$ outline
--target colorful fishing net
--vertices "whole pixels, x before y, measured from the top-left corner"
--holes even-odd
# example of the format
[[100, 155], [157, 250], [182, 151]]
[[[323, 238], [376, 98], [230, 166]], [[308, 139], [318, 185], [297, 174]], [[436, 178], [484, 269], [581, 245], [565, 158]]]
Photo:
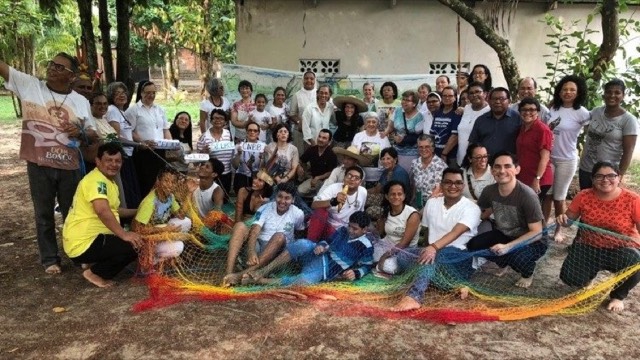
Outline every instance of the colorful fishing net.
[[[609, 249], [584, 247], [581, 241], [575, 241], [573, 245], [550, 243], [547, 253], [538, 261], [532, 284], [528, 289], [513, 286], [520, 275], [511, 270], [502, 276], [494, 276], [499, 268], [490, 260], [467, 279], [456, 270], [455, 264], [493, 255], [487, 249], [472, 253], [440, 251], [434, 265], [415, 265], [389, 279], [379, 278], [370, 273], [361, 279], [354, 281], [329, 281], [312, 285], [283, 287], [275, 285], [221, 287], [227, 255], [226, 249], [232, 227], [232, 209], [226, 208], [227, 213], [213, 211], [204, 219], [199, 219], [191, 204], [188, 196], [182, 196], [182, 204], [193, 221], [191, 233], [164, 233], [145, 237], [149, 244], [140, 255], [142, 271], [148, 274], [149, 297], [134, 306], [136, 312], [186, 301], [198, 300], [215, 301], [240, 300], [255, 300], [274, 296], [307, 301], [333, 314], [343, 316], [372, 316], [393, 319], [412, 319], [443, 323], [520, 320], [545, 315], [578, 315], [593, 311], [608, 299], [610, 292], [622, 284], [629, 285], [637, 278], [640, 265], [639, 250], [624, 247], [631, 240], [623, 236], [576, 222], [580, 239], [597, 238], [606, 243], [619, 243], [624, 245]], [[390, 308], [402, 298], [419, 279], [430, 281], [421, 309], [393, 313]], [[152, 243], [182, 239], [186, 245], [180, 257], [157, 261], [154, 257]], [[294, 274], [300, 271], [300, 265], [292, 263], [275, 273], [275, 277]], [[469, 294], [465, 300], [460, 298], [461, 289]], [[608, 271], [596, 271], [597, 264]], [[238, 261], [238, 269], [242, 268], [242, 261]], [[406, 251], [405, 256], [416, 256]]]

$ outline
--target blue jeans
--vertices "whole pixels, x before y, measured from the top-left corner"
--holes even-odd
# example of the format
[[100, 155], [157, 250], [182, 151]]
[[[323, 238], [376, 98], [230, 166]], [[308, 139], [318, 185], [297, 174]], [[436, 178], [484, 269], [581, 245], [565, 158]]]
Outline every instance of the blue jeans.
[[62, 170], [44, 166], [40, 166], [34, 163], [27, 162], [27, 171], [32, 201], [34, 206], [34, 210], [39, 251], [41, 264], [47, 267], [51, 265], [60, 263], [60, 258], [58, 254], [58, 247], [56, 239], [54, 211], [56, 197], [64, 220], [68, 214], [80, 177], [79, 170]]
[[410, 288], [406, 295], [421, 303], [424, 301], [424, 295], [432, 280], [439, 289], [446, 290], [450, 290], [459, 284], [467, 281], [473, 273], [472, 262], [473, 256], [466, 251], [452, 246], [447, 246], [440, 250], [437, 255], [434, 264], [422, 265], [417, 265], [417, 260], [423, 248], [410, 248], [405, 251], [399, 252], [397, 256], [399, 268], [404, 271], [413, 266], [419, 266], [418, 271]]
[[302, 269], [300, 274], [293, 276], [285, 276], [280, 279], [283, 286], [295, 285], [309, 285], [318, 283], [328, 278], [326, 272], [328, 261], [326, 253], [321, 255], [315, 255], [314, 250], [317, 245], [315, 242], [305, 239], [301, 239], [288, 244], [285, 250], [290, 253], [291, 259], [302, 263]]

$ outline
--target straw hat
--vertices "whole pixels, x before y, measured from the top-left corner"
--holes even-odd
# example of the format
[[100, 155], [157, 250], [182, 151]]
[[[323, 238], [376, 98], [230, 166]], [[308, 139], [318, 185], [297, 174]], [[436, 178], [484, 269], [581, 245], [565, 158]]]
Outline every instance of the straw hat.
[[333, 152], [337, 155], [341, 155], [350, 157], [357, 160], [361, 166], [369, 166], [371, 163], [371, 158], [360, 154], [358, 150], [355, 146], [350, 146], [346, 148], [334, 147]]
[[263, 169], [261, 169], [256, 175], [257, 178], [263, 180], [263, 181], [271, 186], [275, 185], [274, 184], [274, 181], [272, 177]]
[[334, 105], [340, 109], [343, 109], [344, 104], [353, 104], [356, 108], [356, 113], [360, 113], [364, 112], [368, 110], [368, 106], [361, 100], [355, 97], [351, 96], [336, 96], [333, 100]]

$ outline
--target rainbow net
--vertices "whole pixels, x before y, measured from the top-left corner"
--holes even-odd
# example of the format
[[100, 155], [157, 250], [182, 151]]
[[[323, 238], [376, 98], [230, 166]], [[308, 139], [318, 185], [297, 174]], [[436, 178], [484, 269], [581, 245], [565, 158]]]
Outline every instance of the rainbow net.
[[[333, 314], [343, 316], [371, 316], [392, 319], [413, 319], [443, 323], [520, 320], [546, 315], [577, 315], [594, 311], [622, 284], [628, 285], [640, 277], [640, 252], [629, 244], [632, 240], [624, 236], [576, 222], [579, 238], [597, 238], [609, 244], [618, 244], [608, 249], [585, 250], [581, 240], [575, 240], [572, 245], [551, 242], [546, 253], [537, 263], [532, 285], [526, 289], [513, 286], [520, 277], [513, 269], [500, 276], [495, 274], [499, 269], [493, 262], [487, 262], [468, 278], [463, 277], [450, 265], [463, 261], [491, 255], [489, 250], [451, 253], [440, 251], [435, 265], [414, 265], [387, 280], [370, 273], [357, 281], [330, 281], [306, 286], [251, 285], [228, 287], [222, 286], [227, 258], [227, 248], [232, 229], [232, 209], [225, 209], [227, 213], [216, 211], [210, 212], [204, 220], [199, 218], [190, 201], [190, 197], [183, 193], [181, 203], [193, 223], [190, 233], [166, 233], [146, 236], [147, 245], [140, 253], [140, 264], [149, 288], [149, 297], [134, 305], [134, 311], [141, 311], [187, 301], [199, 300], [204, 301], [251, 300], [273, 297], [307, 301]], [[415, 310], [396, 312], [389, 310], [402, 299], [420, 276], [428, 278], [430, 282], [421, 307]], [[179, 257], [158, 261], [154, 258], [153, 245], [159, 241], [176, 241], [185, 241], [185, 249]], [[299, 265], [291, 262], [270, 276], [274, 277], [295, 274], [301, 270]], [[461, 299], [460, 292], [468, 292], [468, 298]], [[601, 265], [600, 269], [609, 271], [595, 271], [597, 263]], [[239, 260], [237, 270], [241, 270], [243, 262]], [[554, 224], [547, 229], [552, 232]]]

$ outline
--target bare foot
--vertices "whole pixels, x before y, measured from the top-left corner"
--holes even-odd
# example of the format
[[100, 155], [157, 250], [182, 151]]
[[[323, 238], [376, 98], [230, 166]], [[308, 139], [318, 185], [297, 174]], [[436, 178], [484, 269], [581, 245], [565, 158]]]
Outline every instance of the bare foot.
[[565, 240], [564, 236], [560, 227], [558, 225], [558, 227], [554, 235], [554, 241], [558, 243], [563, 243]]
[[45, 269], [45, 273], [52, 275], [61, 274], [62, 270], [59, 264], [54, 264], [49, 266]]
[[500, 269], [494, 273], [494, 276], [498, 277], [502, 277], [503, 276], [509, 271], [509, 267], [500, 268]]
[[248, 272], [241, 275], [241, 284], [244, 285], [251, 285], [260, 284], [260, 282], [263, 278], [262, 274], [258, 271], [253, 272], [253, 271], [249, 272]]
[[624, 310], [624, 304], [622, 300], [616, 299], [611, 299], [607, 307], [608, 310], [616, 313], [620, 312]]
[[521, 277], [515, 284], [515, 286], [522, 288], [529, 288], [531, 285], [533, 280], [533, 276], [532, 276], [528, 278]]
[[241, 279], [243, 274], [241, 273], [231, 273], [224, 276], [222, 282], [222, 286], [225, 287], [229, 287], [233, 286], [238, 285]]
[[115, 282], [114, 282], [110, 280], [106, 280], [92, 272], [91, 269], [88, 269], [83, 272], [83, 277], [88, 281], [97, 286], [101, 288], [106, 288], [115, 285]]
[[464, 300], [468, 298], [469, 292], [469, 288], [465, 286], [465, 287], [460, 288], [460, 299]]
[[398, 312], [407, 311], [411, 310], [418, 309], [422, 306], [421, 305], [420, 303], [414, 299], [408, 296], [406, 296], [401, 299], [399, 303], [398, 303], [390, 309], [391, 311]]

